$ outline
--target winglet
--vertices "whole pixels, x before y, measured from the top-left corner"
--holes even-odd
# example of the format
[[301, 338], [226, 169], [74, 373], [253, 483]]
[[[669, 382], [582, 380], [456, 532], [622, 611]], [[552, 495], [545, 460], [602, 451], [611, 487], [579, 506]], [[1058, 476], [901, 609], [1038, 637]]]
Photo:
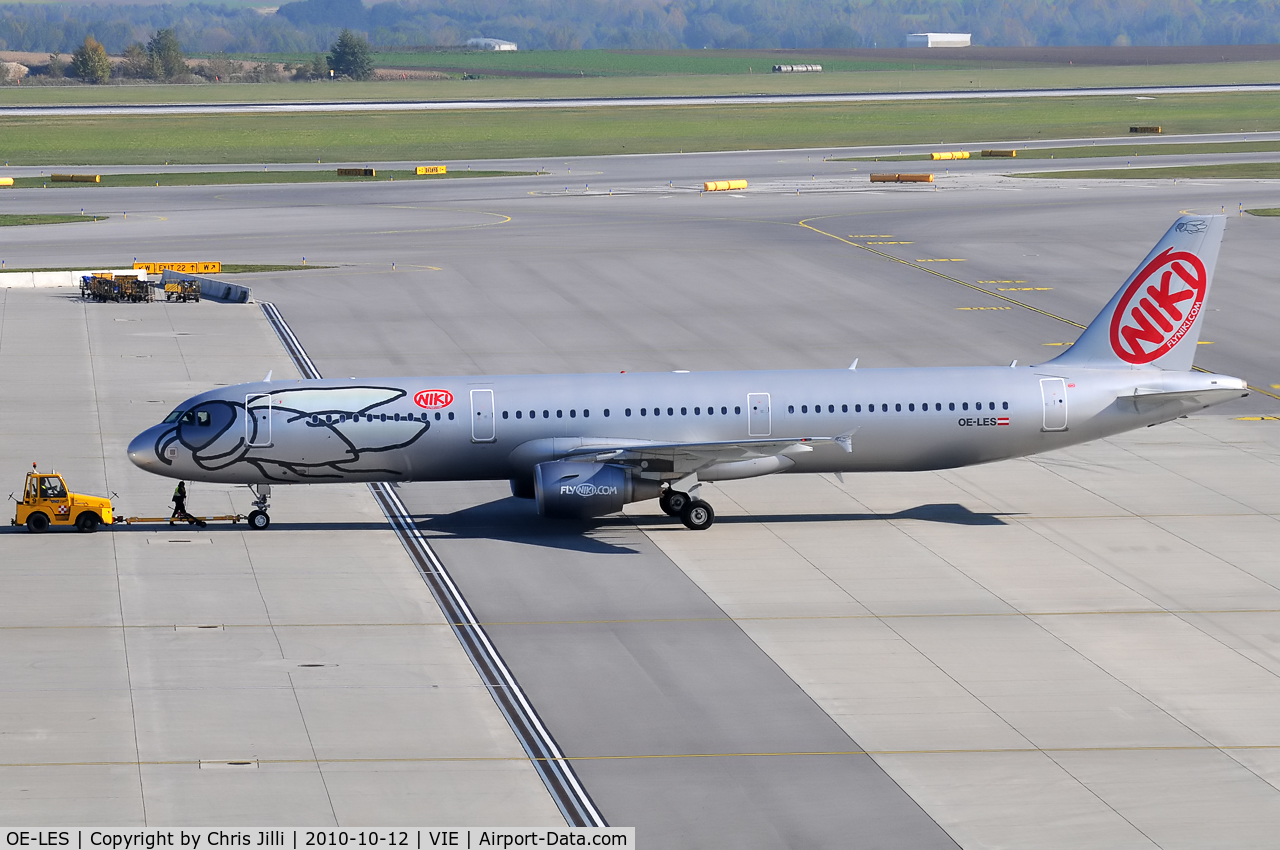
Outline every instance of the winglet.
[[269, 370], [267, 374], [263, 380], [263, 382], [270, 382], [273, 374], [273, 370]]
[[1188, 371], [1192, 365], [1204, 318], [1204, 304], [1209, 292], [1225, 226], [1225, 216], [1184, 215], [1178, 219], [1070, 349], [1050, 362], [1057, 364], [1116, 369], [1152, 367], [1173, 371]]

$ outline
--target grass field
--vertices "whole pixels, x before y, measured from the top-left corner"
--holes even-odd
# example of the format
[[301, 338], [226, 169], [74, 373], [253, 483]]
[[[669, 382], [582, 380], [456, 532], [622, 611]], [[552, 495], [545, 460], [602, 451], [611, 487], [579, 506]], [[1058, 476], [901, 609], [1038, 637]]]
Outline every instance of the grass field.
[[1173, 179], [1179, 178], [1236, 179], [1280, 179], [1280, 162], [1268, 163], [1244, 163], [1212, 165], [1085, 170], [1071, 171], [1027, 173], [1011, 175], [1017, 177], [1067, 179]]
[[1011, 139], [1125, 135], [1131, 123], [1162, 124], [1170, 134], [1280, 129], [1280, 114], [1273, 94], [1243, 93], [1226, 95], [1185, 95], [1141, 102], [1122, 97], [985, 100], [962, 104], [939, 102], [690, 107], [637, 107], [398, 113], [167, 116], [161, 121], [142, 122], [127, 116], [9, 118], [5, 128], [5, 156], [12, 165], [211, 163], [338, 161], [474, 161], [502, 157], [546, 157], [655, 152], [835, 147], [864, 144], [923, 143], [957, 146]]
[[1274, 216], [1280, 216], [1280, 208], [1264, 208], [1260, 209], [1253, 209], [1245, 210], [1245, 212], [1255, 216], [1265, 216], [1269, 217]]
[[9, 226], [20, 226], [82, 222], [91, 222], [101, 220], [106, 220], [109, 216], [74, 214], [1, 214], [0, 219], [0, 227]]
[[[988, 68], [964, 70], [892, 68], [813, 74], [729, 73], [664, 76], [614, 76], [570, 78], [493, 78], [368, 82], [243, 84], [59, 86], [0, 86], [0, 105], [42, 105], [251, 101], [256, 102], [352, 100], [390, 101], [496, 99], [500, 98], [613, 97], [896, 91], [975, 91], [997, 89], [1253, 83], [1280, 81], [1280, 61], [1188, 65], [1074, 66], [1043, 66]], [[475, 56], [481, 54], [423, 54], [431, 56]], [[543, 52], [530, 52], [521, 56], [540, 57]], [[595, 53], [583, 50], [574, 56]]]
[[313, 183], [386, 182], [397, 179], [422, 181], [461, 178], [515, 176], [529, 176], [535, 172], [493, 171], [460, 171], [437, 175], [416, 176], [412, 171], [378, 171], [375, 177], [339, 176], [333, 171], [265, 171], [168, 173], [138, 173], [101, 175], [101, 183], [52, 182], [44, 176], [15, 178], [14, 188], [64, 188], [146, 186], [222, 185], [284, 183]]
[[[219, 275], [250, 273], [264, 273], [288, 271], [329, 269], [334, 267], [323, 265], [255, 264], [245, 264], [223, 263]], [[91, 264], [84, 264], [73, 267], [68, 266], [29, 268], [0, 268], [0, 273], [7, 272], [79, 271], [86, 269], [102, 269], [117, 268], [119, 264], [114, 261], [105, 263]], [[86, 217], [75, 216], [76, 219], [90, 220]], [[105, 220], [107, 216], [97, 216], [98, 219]]]
[[[1016, 160], [1037, 159], [1058, 159], [1104, 157], [1123, 157], [1250, 152], [1271, 152], [1280, 151], [1280, 141], [1249, 142], [1141, 144], [1132, 147], [1116, 144], [1047, 148], [1018, 148]], [[872, 157], [834, 158], [830, 161], [932, 161], [929, 153]], [[973, 160], [981, 158], [980, 150], [971, 150]]]

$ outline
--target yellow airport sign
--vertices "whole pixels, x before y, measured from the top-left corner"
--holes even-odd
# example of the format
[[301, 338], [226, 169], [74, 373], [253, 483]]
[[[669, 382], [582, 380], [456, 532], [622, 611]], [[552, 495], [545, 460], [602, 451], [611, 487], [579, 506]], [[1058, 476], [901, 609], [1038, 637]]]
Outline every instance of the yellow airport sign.
[[166, 271], [189, 274], [217, 274], [221, 272], [221, 262], [134, 262], [133, 269], [144, 270], [151, 274], [160, 274]]
[[416, 169], [416, 175], [444, 174], [447, 173], [447, 166], [443, 165], [433, 165], [429, 166], [418, 166]]

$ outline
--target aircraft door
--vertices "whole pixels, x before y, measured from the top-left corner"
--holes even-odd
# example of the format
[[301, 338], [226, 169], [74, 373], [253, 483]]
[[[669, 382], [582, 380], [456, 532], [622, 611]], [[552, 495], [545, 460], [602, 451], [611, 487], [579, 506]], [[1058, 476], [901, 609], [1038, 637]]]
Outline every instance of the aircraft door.
[[1068, 412], [1065, 390], [1067, 385], [1063, 378], [1042, 378], [1040, 382], [1044, 409], [1042, 431], [1067, 431]]
[[766, 437], [771, 435], [771, 428], [770, 395], [766, 393], [752, 393], [747, 396], [748, 416], [748, 435], [754, 437]]
[[490, 389], [472, 389], [470, 393], [472, 414], [472, 442], [493, 442], [496, 438], [494, 416], [494, 392]]
[[245, 397], [246, 424], [246, 444], [251, 447], [266, 447], [272, 445], [272, 431], [271, 398], [270, 394], [252, 394]]

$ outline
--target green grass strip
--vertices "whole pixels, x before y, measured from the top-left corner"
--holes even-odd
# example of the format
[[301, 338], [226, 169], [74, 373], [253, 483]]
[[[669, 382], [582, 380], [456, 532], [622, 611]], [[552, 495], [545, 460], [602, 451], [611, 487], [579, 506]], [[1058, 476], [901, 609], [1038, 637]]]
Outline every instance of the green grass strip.
[[1016, 177], [1064, 179], [1164, 179], [1187, 178], [1228, 179], [1280, 179], [1280, 162], [1268, 163], [1242, 163], [1214, 165], [1120, 169], [1104, 169], [1011, 174]]
[[[1124, 157], [1255, 152], [1280, 152], [1280, 141], [1247, 142], [1144, 144], [1132, 147], [1120, 144], [1032, 149], [1018, 148], [1016, 161], [1030, 159], [1058, 159], [1104, 157]], [[930, 155], [916, 153], [873, 157], [834, 158], [829, 161], [931, 161]], [[1012, 158], [981, 157], [981, 150], [970, 147], [971, 159], [1001, 160]]]
[[411, 171], [378, 171], [375, 177], [338, 176], [335, 171], [264, 171], [246, 172], [194, 172], [103, 174], [100, 183], [53, 182], [48, 176], [14, 178], [14, 188], [66, 188], [103, 186], [126, 187], [149, 186], [227, 185], [297, 183], [388, 182], [395, 180], [438, 180], [456, 178], [518, 176], [533, 176], [535, 172], [465, 170], [433, 175], [417, 175]]
[[279, 264], [246, 264], [222, 263], [220, 274], [238, 274], [295, 271], [333, 268], [333, 266], [319, 265]]
[[1258, 209], [1249, 209], [1244, 211], [1255, 216], [1263, 216], [1267, 217], [1276, 216], [1280, 216], [1280, 208], [1262, 208]]
[[109, 216], [97, 215], [69, 214], [2, 214], [0, 218], [0, 227], [11, 226], [20, 226], [82, 222], [90, 222], [102, 220], [106, 220]]
[[420, 113], [371, 113], [174, 116], [146, 123], [147, 132], [138, 132], [138, 119], [128, 116], [7, 118], [3, 137], [10, 164], [107, 164], [288, 162], [467, 161], [512, 157], [555, 157], [577, 155], [926, 143], [952, 149], [968, 145], [964, 139], [981, 139], [995, 147], [1000, 139], [1061, 138], [1126, 134], [1133, 123], [1160, 124], [1170, 133], [1280, 130], [1280, 112], [1271, 93], [1170, 96], [1151, 101], [1106, 97], [988, 100], [961, 103], [921, 101], [843, 104], [731, 105], [708, 107], [606, 107], [575, 109], [484, 110]]
[[[245, 264], [223, 263], [220, 275], [310, 270], [317, 269], [329, 269], [335, 267], [326, 265], [272, 264]], [[127, 264], [109, 262], [96, 264], [84, 264], [73, 266], [26, 268], [0, 268], [0, 272], [43, 272], [76, 271], [88, 269], [101, 269], [120, 268]], [[101, 220], [107, 216], [99, 216]], [[74, 218], [81, 219], [80, 215]]]

